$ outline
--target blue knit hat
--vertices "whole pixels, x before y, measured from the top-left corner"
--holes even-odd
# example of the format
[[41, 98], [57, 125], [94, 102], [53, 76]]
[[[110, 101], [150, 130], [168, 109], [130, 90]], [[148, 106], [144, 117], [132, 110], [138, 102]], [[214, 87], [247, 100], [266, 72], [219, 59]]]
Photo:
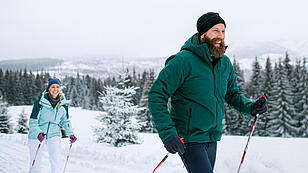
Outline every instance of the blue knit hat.
[[56, 84], [61, 85], [61, 83], [59, 79], [57, 78], [50, 78], [48, 81], [48, 85], [47, 89], [49, 89], [49, 88], [52, 84]]

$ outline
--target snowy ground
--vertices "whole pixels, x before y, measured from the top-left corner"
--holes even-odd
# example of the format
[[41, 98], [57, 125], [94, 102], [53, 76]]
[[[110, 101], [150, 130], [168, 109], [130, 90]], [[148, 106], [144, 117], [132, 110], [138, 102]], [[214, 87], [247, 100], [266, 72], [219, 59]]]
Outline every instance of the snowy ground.
[[[92, 128], [97, 122], [95, 118], [100, 112], [94, 111], [89, 111], [78, 108], [71, 108], [70, 113], [73, 127], [78, 138], [77, 142], [72, 147], [70, 158], [66, 171], [68, 173], [82, 173], [86, 172], [93, 173], [151, 173], [153, 169], [164, 156], [166, 152], [157, 134], [138, 134], [145, 141], [141, 144], [125, 146], [120, 148], [113, 147], [107, 144], [98, 144], [93, 141], [93, 135]], [[298, 138], [276, 138], [254, 137], [253, 135], [241, 172], [244, 173], [294, 173], [292, 172], [302, 173], [307, 172], [308, 168], [307, 160], [308, 150], [308, 139]], [[0, 134], [0, 173], [18, 173], [27, 172], [29, 161], [27, 141], [27, 136], [19, 134]], [[225, 173], [236, 172], [246, 143], [247, 137], [223, 136], [222, 140], [218, 144], [218, 150], [215, 169], [215, 173]], [[177, 155], [171, 155], [161, 167], [157, 171], [157, 173], [184, 173], [186, 172], [180, 159]], [[24, 107], [26, 112], [30, 116], [31, 106], [16, 106], [9, 108], [9, 112], [12, 117], [12, 122], [16, 122], [16, 117]], [[68, 139], [63, 139], [62, 143], [63, 157], [63, 162], [69, 146]], [[45, 148], [44, 167], [44, 172], [50, 172], [48, 154]]]

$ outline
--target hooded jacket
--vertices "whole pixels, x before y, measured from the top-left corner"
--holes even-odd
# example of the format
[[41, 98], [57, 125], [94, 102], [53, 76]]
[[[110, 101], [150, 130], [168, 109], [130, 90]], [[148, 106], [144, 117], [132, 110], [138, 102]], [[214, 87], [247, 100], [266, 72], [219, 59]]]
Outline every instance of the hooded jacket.
[[[164, 141], [172, 135], [178, 135], [184, 138], [185, 143], [194, 142], [200, 143], [218, 141], [221, 139], [222, 131], [222, 122], [224, 115], [224, 103], [227, 102], [231, 107], [245, 115], [251, 116], [251, 109], [252, 101], [248, 100], [239, 90], [236, 81], [236, 76], [229, 58], [225, 55], [212, 67], [210, 53], [207, 44], [198, 44], [197, 33], [185, 42], [179, 53], [168, 58], [164, 67], [153, 84], [148, 96], [148, 106], [151, 113], [154, 124], [158, 131], [161, 140]], [[167, 106], [169, 97], [171, 100], [171, 107], [169, 112]]]
[[68, 103], [63, 94], [61, 92], [61, 102], [60, 100], [54, 108], [53, 108], [50, 102], [46, 93], [46, 90], [44, 90], [39, 97], [34, 103], [32, 111], [29, 122], [29, 126], [30, 128], [28, 138], [31, 139], [37, 139], [38, 135], [42, 133], [46, 134], [46, 139], [51, 138], [55, 136], [62, 136], [61, 132], [60, 123], [61, 122], [68, 136], [73, 135], [73, 133], [68, 113]]

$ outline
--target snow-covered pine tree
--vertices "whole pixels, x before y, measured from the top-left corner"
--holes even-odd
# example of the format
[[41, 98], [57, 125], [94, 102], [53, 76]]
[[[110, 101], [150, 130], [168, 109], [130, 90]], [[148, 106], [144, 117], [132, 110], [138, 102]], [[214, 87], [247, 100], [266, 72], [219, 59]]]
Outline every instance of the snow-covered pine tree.
[[103, 104], [103, 108], [107, 114], [101, 114], [98, 118], [101, 124], [101, 126], [94, 129], [97, 137], [97, 142], [104, 142], [109, 143], [117, 147], [124, 146], [128, 144], [134, 144], [139, 143], [137, 133], [139, 129], [135, 116], [138, 115], [139, 110], [137, 106], [132, 103], [133, 96], [136, 92], [134, 86], [126, 86], [125, 84], [129, 83], [126, 72], [120, 74], [120, 80], [117, 86], [109, 86], [105, 87], [105, 91], [101, 96], [99, 101]]
[[24, 109], [22, 109], [22, 111], [18, 116], [18, 120], [16, 129], [17, 133], [27, 134], [29, 130], [28, 123], [27, 124], [28, 119], [28, 115], [26, 114]]
[[265, 93], [267, 97], [268, 112], [259, 116], [257, 126], [256, 124], [255, 134], [259, 135], [260, 136], [270, 136], [271, 132], [269, 129], [270, 123], [269, 125], [269, 121], [273, 105], [273, 100], [272, 96], [273, 90], [273, 71], [271, 63], [269, 56], [266, 60], [266, 63], [265, 68], [263, 73], [262, 73], [264, 77], [263, 76], [262, 89], [262, 93]]
[[290, 104], [288, 99], [293, 99], [288, 97], [288, 93], [290, 93], [289, 81], [288, 80], [286, 71], [280, 60], [279, 61], [278, 65], [275, 65], [274, 73], [274, 77], [273, 90], [274, 90], [272, 98], [273, 98], [273, 108], [270, 116], [271, 116], [269, 121], [270, 125], [270, 131], [272, 132], [272, 136], [292, 137], [293, 133], [294, 135], [294, 130], [293, 125], [294, 121], [292, 119], [291, 114], [289, 114], [290, 110], [289, 108]]
[[87, 76], [83, 77], [81, 82], [82, 86], [82, 99], [83, 97], [81, 104], [82, 108], [87, 109], [89, 109], [90, 105], [89, 106], [90, 102], [90, 93], [91, 83], [91, 79], [89, 75], [85, 75]]
[[241, 125], [242, 118], [240, 117], [239, 113], [231, 108], [228, 107], [226, 103], [225, 106], [225, 114], [223, 128], [223, 133], [226, 135], [242, 135], [242, 129], [243, 127]]
[[[247, 91], [247, 96], [248, 96], [252, 99], [256, 99], [256, 98], [261, 96], [262, 80], [262, 68], [259, 62], [257, 57], [255, 57], [255, 62], [254, 60], [253, 65], [252, 74], [250, 80], [248, 84]], [[239, 127], [241, 131], [240, 134], [243, 135], [248, 135], [250, 131], [251, 127], [252, 124], [254, 119], [253, 118], [241, 115], [239, 117], [239, 123], [240, 123]]]
[[304, 110], [301, 116], [304, 117], [302, 121], [301, 120], [301, 125], [300, 130], [302, 134], [303, 137], [308, 137], [308, 104], [308, 73], [306, 65], [306, 58], [304, 58], [303, 63], [302, 69], [302, 73], [303, 79], [302, 77], [303, 84], [303, 88], [304, 92], [303, 99], [304, 100], [303, 109]]
[[304, 96], [305, 98], [305, 91], [303, 78], [304, 78], [303, 70], [301, 65], [301, 61], [297, 60], [296, 63], [293, 73], [293, 82], [291, 83], [292, 87], [294, 112], [293, 118], [296, 122], [297, 120], [296, 126], [298, 129], [297, 134], [293, 137], [302, 137], [304, 129], [302, 128], [304, 127], [302, 123], [305, 117], [304, 112], [305, 112], [304, 107], [305, 101]]
[[[0, 133], [10, 133], [11, 131], [11, 127], [8, 113], [7, 104], [1, 101], [0, 102]], [[1, 98], [0, 100], [2, 100]]]
[[99, 84], [99, 81], [94, 78], [93, 79], [92, 77], [91, 82], [89, 93], [89, 108], [92, 110], [96, 110], [98, 109], [99, 97], [99, 93], [102, 93], [102, 90]]
[[248, 86], [248, 96], [252, 98], [256, 98], [261, 96], [262, 95], [261, 90], [262, 92], [262, 76], [261, 72], [262, 68], [259, 62], [257, 57], [255, 57], [255, 61], [253, 62], [253, 66], [251, 78]]
[[152, 117], [148, 108], [148, 94], [155, 80], [155, 74], [153, 69], [149, 71], [149, 76], [145, 75], [144, 77], [143, 75], [145, 81], [143, 87], [142, 87], [143, 89], [142, 96], [140, 100], [139, 107], [142, 108], [138, 117], [138, 121], [141, 127], [140, 128], [140, 132], [157, 132], [157, 131], [152, 120]]

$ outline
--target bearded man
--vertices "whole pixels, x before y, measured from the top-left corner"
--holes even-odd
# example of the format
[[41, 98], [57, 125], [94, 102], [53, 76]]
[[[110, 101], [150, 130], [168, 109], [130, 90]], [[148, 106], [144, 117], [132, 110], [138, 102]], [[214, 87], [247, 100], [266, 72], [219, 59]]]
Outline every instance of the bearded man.
[[[216, 156], [217, 141], [220, 141], [222, 134], [222, 122], [224, 115], [224, 103], [227, 102], [231, 107], [247, 116], [253, 116], [264, 113], [267, 109], [266, 100], [258, 101], [254, 102], [246, 98], [239, 90], [236, 81], [236, 77], [231, 63], [228, 57], [224, 55], [226, 47], [224, 43], [226, 26], [225, 21], [220, 17], [218, 13], [210, 12], [201, 16], [197, 22], [197, 33], [187, 40], [178, 53], [172, 56], [167, 59], [164, 67], [150, 90], [148, 97], [148, 104], [154, 124], [167, 151], [174, 154], [178, 152], [186, 168], [189, 173], [213, 173]], [[171, 107], [169, 111], [167, 107], [169, 98], [171, 98]], [[184, 145], [181, 141], [180, 138], [184, 138]]]

